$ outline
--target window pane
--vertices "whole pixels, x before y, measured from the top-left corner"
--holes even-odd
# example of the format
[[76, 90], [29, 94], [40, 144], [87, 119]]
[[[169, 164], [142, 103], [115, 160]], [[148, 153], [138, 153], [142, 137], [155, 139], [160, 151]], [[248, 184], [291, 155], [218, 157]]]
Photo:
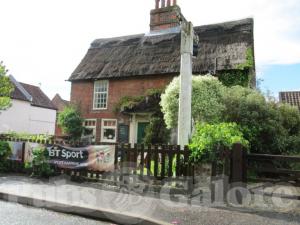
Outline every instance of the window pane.
[[105, 140], [115, 140], [116, 133], [115, 129], [104, 129], [104, 131], [103, 136]]
[[106, 81], [98, 81], [96, 82], [95, 82], [94, 99], [94, 108], [97, 109], [103, 109], [107, 108], [107, 98], [108, 86], [108, 82]]

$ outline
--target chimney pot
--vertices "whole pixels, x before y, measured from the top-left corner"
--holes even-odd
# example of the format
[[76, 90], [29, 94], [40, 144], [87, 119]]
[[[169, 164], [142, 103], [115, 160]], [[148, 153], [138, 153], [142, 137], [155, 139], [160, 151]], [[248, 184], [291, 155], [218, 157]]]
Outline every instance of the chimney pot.
[[159, 8], [159, 4], [160, 0], [156, 0], [155, 3], [155, 9], [158, 9]]
[[[169, 29], [171, 28], [180, 26], [180, 19], [178, 18], [178, 14], [182, 14], [180, 9], [176, 4], [177, 0], [155, 0], [155, 9], [151, 10], [150, 15], [150, 31], [156, 31]], [[171, 7], [173, 2], [173, 5], [174, 3], [176, 7]]]
[[177, 5], [177, 1], [175, 0], [173, 0], [173, 5]]

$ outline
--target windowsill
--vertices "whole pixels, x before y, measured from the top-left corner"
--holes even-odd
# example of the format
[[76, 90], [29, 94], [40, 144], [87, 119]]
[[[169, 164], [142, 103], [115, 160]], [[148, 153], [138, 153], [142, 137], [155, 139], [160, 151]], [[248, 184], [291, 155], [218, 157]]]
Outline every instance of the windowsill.
[[105, 108], [103, 109], [92, 109], [92, 112], [107, 111], [109, 109]]
[[112, 140], [101, 140], [102, 143], [116, 143], [116, 140], [110, 141]]

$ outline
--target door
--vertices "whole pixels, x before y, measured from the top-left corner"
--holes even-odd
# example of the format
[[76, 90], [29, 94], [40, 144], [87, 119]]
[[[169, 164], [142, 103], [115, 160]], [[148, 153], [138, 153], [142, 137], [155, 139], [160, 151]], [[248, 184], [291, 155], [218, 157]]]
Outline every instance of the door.
[[137, 139], [137, 143], [140, 144], [144, 142], [143, 140], [145, 136], [145, 132], [146, 128], [149, 124], [149, 122], [139, 122], [138, 124]]
[[118, 142], [121, 143], [129, 143], [129, 126], [127, 125], [121, 124], [119, 125], [118, 134]]

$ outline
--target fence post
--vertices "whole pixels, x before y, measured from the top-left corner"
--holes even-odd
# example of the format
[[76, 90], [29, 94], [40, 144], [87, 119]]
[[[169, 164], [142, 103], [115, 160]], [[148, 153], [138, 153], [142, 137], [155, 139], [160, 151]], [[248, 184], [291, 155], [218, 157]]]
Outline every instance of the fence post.
[[243, 196], [243, 190], [245, 190], [247, 186], [246, 181], [247, 183], [247, 153], [246, 151], [240, 143], [238, 143], [233, 146], [232, 151], [231, 160], [230, 181], [230, 187], [232, 191], [231, 193], [230, 191], [231, 196], [228, 196], [230, 201], [234, 199], [238, 204], [242, 204]]
[[119, 145], [117, 145], [119, 144], [115, 145], [115, 151], [114, 166], [114, 183], [116, 186], [117, 182], [117, 178], [118, 164], [118, 159], [119, 149]]
[[248, 182], [247, 181], [247, 164], [246, 157], [247, 153], [245, 149], [243, 148], [241, 144], [238, 143], [234, 145], [232, 150], [231, 167], [230, 182], [233, 183], [239, 182], [244, 183]]
[[[222, 170], [218, 167], [220, 166], [219, 162], [222, 158], [218, 158], [212, 163], [211, 178], [210, 186], [211, 190], [211, 203], [216, 206], [223, 206], [226, 201], [227, 191], [228, 193], [229, 187], [230, 160], [229, 156], [225, 155], [225, 157], [223, 160], [223, 166]], [[223, 146], [218, 149], [222, 151], [220, 152], [226, 153], [227, 149]]]

